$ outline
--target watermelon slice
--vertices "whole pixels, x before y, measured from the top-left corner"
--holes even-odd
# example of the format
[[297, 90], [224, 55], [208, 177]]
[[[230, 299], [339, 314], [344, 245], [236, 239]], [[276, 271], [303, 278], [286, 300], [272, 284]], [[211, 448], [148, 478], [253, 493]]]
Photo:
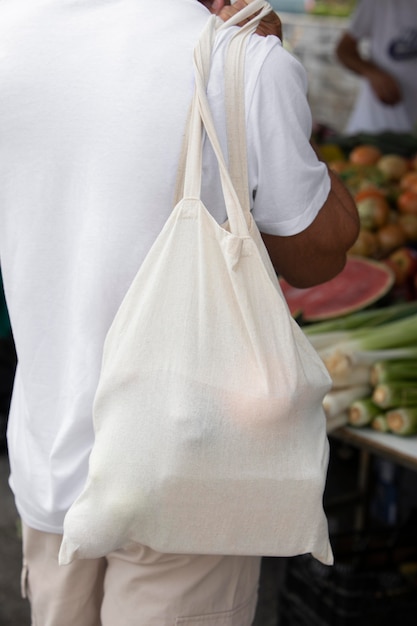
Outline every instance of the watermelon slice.
[[304, 289], [295, 288], [281, 278], [280, 284], [292, 315], [296, 316], [301, 315], [303, 321], [313, 322], [340, 317], [357, 310], [364, 308], [378, 300], [390, 290], [394, 283], [394, 272], [383, 263], [362, 257], [349, 256], [343, 271], [331, 280], [316, 286]]

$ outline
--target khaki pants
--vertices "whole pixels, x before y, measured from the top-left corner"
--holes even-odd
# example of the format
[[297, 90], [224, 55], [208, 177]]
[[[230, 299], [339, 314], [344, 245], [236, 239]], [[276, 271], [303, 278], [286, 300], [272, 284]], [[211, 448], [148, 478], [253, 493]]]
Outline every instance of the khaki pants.
[[58, 566], [58, 553], [62, 536], [36, 531], [23, 524], [23, 553], [22, 594], [30, 600], [32, 612], [32, 626], [250, 626], [255, 615], [260, 559], [256, 557], [178, 555], [161, 554], [139, 544], [132, 549], [116, 551], [105, 558], [76, 561], [67, 566]]

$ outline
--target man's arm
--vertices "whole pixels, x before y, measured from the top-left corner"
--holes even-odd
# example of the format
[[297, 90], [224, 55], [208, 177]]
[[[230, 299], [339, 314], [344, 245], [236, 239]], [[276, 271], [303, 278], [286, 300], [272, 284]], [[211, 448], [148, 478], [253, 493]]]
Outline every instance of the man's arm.
[[348, 33], [344, 33], [340, 39], [336, 47], [336, 54], [341, 63], [350, 70], [368, 80], [372, 89], [379, 100], [385, 104], [390, 105], [394, 105], [401, 101], [402, 97], [400, 88], [394, 77], [390, 74], [383, 70], [370, 60], [365, 59], [361, 56], [358, 45], [358, 41]]
[[[329, 280], [338, 274], [346, 264], [347, 252], [356, 240], [359, 232], [359, 217], [353, 198], [336, 174], [329, 170], [331, 187], [327, 200], [310, 226], [300, 233], [292, 236], [278, 236], [261, 233], [272, 262], [277, 272], [286, 278], [288, 282], [299, 288], [309, 287]], [[256, 31], [262, 35], [272, 34], [282, 39], [281, 22], [275, 12], [267, 16], [260, 25], [261, 31]], [[218, 14], [225, 21], [248, 3], [244, 0], [238, 0], [231, 6], [224, 6]]]
[[359, 232], [359, 217], [353, 198], [336, 174], [328, 170], [331, 181], [331, 187], [327, 200], [310, 226], [303, 231], [295, 235], [286, 237], [262, 234], [263, 239], [276, 271], [295, 287], [304, 288], [330, 280], [342, 270], [346, 262], [347, 257], [346, 253], [356, 240]]

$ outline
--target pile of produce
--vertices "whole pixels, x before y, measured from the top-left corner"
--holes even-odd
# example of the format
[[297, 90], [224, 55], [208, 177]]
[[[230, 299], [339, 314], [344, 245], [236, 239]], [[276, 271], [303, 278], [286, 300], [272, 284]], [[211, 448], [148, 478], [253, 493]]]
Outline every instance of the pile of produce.
[[322, 157], [341, 178], [355, 199], [361, 222], [359, 237], [350, 251], [345, 269], [335, 278], [321, 285], [306, 289], [295, 289], [281, 278], [280, 283], [291, 312], [323, 360], [332, 378], [333, 386], [323, 402], [329, 431], [346, 424], [359, 428], [369, 428], [398, 435], [417, 435], [417, 136], [385, 133], [378, 135], [360, 135], [352, 137], [315, 137]]
[[[347, 168], [342, 176], [354, 197], [359, 214], [361, 225], [361, 231], [357, 241], [352, 248], [351, 253], [376, 258], [385, 258], [395, 250], [408, 243], [417, 242], [417, 159], [409, 160], [402, 156], [390, 154], [382, 155], [377, 148], [369, 146], [359, 146], [350, 153], [350, 161], [356, 165], [352, 168]], [[364, 166], [356, 161], [365, 155], [368, 160], [374, 159], [374, 164]]]
[[399, 435], [412, 435], [417, 433], [417, 301], [392, 304], [385, 307], [358, 311], [337, 319], [307, 325], [303, 327], [304, 332], [323, 360], [332, 378], [333, 387], [324, 400], [324, 407], [328, 423], [328, 431], [347, 423], [356, 427], [370, 427], [383, 432], [390, 432]]
[[401, 248], [395, 252], [398, 265], [396, 270], [387, 263], [360, 257], [350, 256], [343, 271], [333, 279], [323, 284], [305, 289], [296, 289], [281, 278], [280, 284], [292, 315], [297, 319], [306, 335], [324, 362], [334, 383], [323, 403], [326, 415], [328, 432], [345, 424], [403, 435], [417, 434], [417, 298], [396, 298], [395, 286], [402, 271], [403, 281], [409, 276], [417, 276], [417, 258], [412, 250]]
[[377, 136], [362, 136], [341, 140], [337, 143], [325, 144], [319, 148], [322, 156], [332, 170], [337, 172], [355, 199], [361, 222], [361, 231], [357, 240], [351, 250], [351, 254], [377, 259], [385, 259], [397, 249], [417, 243], [417, 138], [411, 135], [399, 135], [387, 133]]

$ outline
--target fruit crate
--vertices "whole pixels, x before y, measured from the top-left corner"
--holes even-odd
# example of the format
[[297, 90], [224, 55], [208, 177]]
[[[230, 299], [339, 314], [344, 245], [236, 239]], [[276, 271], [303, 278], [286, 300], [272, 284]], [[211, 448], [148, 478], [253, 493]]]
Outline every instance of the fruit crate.
[[391, 626], [396, 623], [405, 626], [415, 626], [417, 611], [417, 538], [415, 527], [412, 531], [395, 529], [380, 531], [347, 533], [332, 537], [332, 544], [336, 563], [330, 567], [322, 564], [308, 554], [289, 559], [285, 579], [279, 594], [279, 626], [376, 626]]

